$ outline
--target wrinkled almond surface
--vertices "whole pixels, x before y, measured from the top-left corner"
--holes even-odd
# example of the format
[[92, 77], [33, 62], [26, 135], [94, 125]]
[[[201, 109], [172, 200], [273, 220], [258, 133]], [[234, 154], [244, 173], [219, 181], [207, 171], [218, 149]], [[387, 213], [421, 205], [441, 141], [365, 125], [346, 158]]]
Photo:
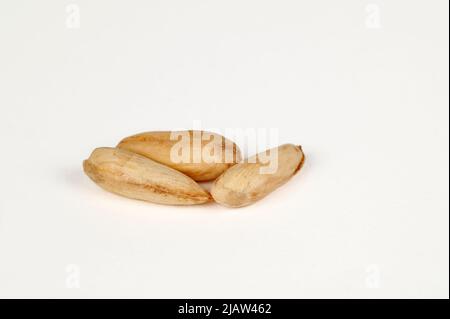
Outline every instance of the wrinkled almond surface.
[[[304, 161], [304, 155], [300, 146], [289, 144], [284, 144], [275, 149], [263, 152], [250, 158], [244, 162], [236, 164], [220, 176], [214, 183], [211, 190], [211, 194], [216, 202], [225, 206], [232, 207], [240, 207], [252, 204], [264, 197], [286, 182], [299, 171]], [[268, 166], [262, 156], [274, 150], [278, 152], [278, 165], [272, 173], [264, 174], [261, 173], [261, 168]]]
[[[197, 181], [209, 181], [216, 178], [229, 168], [241, 160], [241, 156], [240, 151], [236, 144], [220, 135], [214, 133], [202, 131], [194, 131], [159, 131], [142, 133], [125, 138], [117, 145], [118, 148], [125, 149], [137, 153], [182, 172]], [[174, 151], [181, 151], [179, 148], [182, 139], [182, 135], [188, 138], [189, 142], [186, 146], [186, 150], [189, 155], [186, 161], [180, 161], [172, 155]]]
[[121, 149], [104, 147], [95, 149], [87, 160], [83, 161], [83, 167], [86, 174], [96, 183], [103, 188], [111, 192], [124, 196], [135, 199], [143, 200], [160, 204], [185, 205], [201, 204], [211, 201], [211, 196], [194, 181], [189, 177], [173, 169], [140, 155]]

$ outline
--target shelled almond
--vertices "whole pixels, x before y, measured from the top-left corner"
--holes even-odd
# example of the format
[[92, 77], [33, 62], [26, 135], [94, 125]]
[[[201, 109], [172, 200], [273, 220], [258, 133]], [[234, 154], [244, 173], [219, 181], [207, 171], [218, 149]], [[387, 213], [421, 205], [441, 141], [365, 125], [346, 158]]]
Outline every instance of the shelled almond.
[[94, 150], [88, 159], [83, 162], [84, 171], [93, 181], [103, 188], [111, 192], [127, 197], [161, 204], [180, 205], [187, 205], [202, 204], [211, 201], [211, 197], [209, 193], [199, 186], [194, 180], [178, 171], [138, 154], [123, 149], [103, 147]]
[[235, 143], [218, 134], [204, 131], [189, 131], [161, 131], [147, 132], [138, 134], [124, 138], [116, 147], [128, 150], [144, 156], [175, 169], [189, 176], [196, 181], [210, 181], [216, 178], [229, 168], [241, 160], [241, 154], [239, 149]]
[[[305, 158], [302, 150], [300, 146], [289, 144], [285, 144], [273, 149], [258, 154], [242, 163], [237, 164], [229, 169], [214, 182], [211, 191], [211, 195], [217, 203], [230, 207], [240, 207], [249, 205], [261, 199], [285, 183], [301, 169]], [[271, 171], [264, 172], [264, 167], [268, 168], [269, 163], [264, 163], [263, 159], [267, 159], [268, 154], [272, 154], [276, 158], [277, 164]]]

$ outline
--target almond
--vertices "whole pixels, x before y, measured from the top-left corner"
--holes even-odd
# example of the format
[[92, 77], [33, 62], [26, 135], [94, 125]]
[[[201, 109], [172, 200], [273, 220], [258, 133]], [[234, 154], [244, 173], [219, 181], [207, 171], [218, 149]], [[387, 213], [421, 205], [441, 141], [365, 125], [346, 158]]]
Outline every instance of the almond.
[[127, 197], [147, 201], [160, 204], [181, 205], [192, 205], [205, 203], [211, 201], [211, 197], [209, 193], [202, 188], [193, 180], [189, 177], [173, 169], [140, 155], [126, 150], [114, 148], [102, 147], [94, 150], [88, 159], [83, 162], [83, 167], [85, 172], [93, 181], [106, 190]]
[[[285, 144], [278, 147], [258, 154], [241, 163], [237, 164], [230, 168], [224, 173], [214, 182], [211, 190], [211, 194], [215, 201], [225, 206], [232, 207], [240, 207], [252, 204], [264, 197], [285, 183], [300, 170], [304, 161], [304, 155], [300, 146], [296, 146], [291, 144]], [[275, 161], [276, 166], [271, 166], [274, 162], [269, 162], [269, 158]]]
[[204, 131], [158, 131], [142, 133], [124, 138], [116, 147], [128, 150], [144, 156], [175, 169], [187, 175], [196, 181], [207, 181], [214, 180], [226, 170], [241, 160], [241, 154], [239, 149], [235, 143], [218, 134]]

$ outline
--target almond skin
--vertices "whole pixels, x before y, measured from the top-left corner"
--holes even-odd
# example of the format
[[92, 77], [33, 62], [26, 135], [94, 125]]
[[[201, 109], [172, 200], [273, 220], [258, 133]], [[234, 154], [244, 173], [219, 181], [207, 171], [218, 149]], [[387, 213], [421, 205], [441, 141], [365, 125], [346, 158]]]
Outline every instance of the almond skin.
[[102, 147], [94, 150], [88, 159], [83, 162], [83, 167], [85, 172], [93, 181], [106, 190], [130, 198], [147, 201], [160, 204], [177, 205], [186, 205], [203, 204], [212, 200], [210, 194], [202, 188], [193, 180], [189, 177], [173, 169], [140, 155], [126, 150], [114, 148]]
[[[277, 148], [260, 153], [241, 163], [235, 165], [222, 174], [213, 184], [211, 194], [215, 201], [220, 204], [229, 207], [241, 207], [249, 205], [261, 199], [285, 183], [300, 170], [304, 162], [304, 155], [301, 147], [291, 144], [284, 144]], [[278, 152], [278, 165], [272, 173], [265, 174], [261, 174], [261, 168], [267, 167], [268, 164], [261, 160], [266, 153], [273, 151]]]
[[[138, 134], [124, 138], [117, 146], [118, 148], [125, 149], [144, 156], [177, 170], [197, 181], [209, 181], [213, 180], [219, 176], [226, 170], [241, 160], [241, 154], [239, 149], [235, 143], [218, 134], [202, 131], [194, 131], [161, 131], [147, 132]], [[177, 136], [183, 134], [188, 137], [189, 141], [187, 148], [189, 155], [187, 161], [182, 162], [176, 161], [171, 156], [171, 152], [180, 140], [175, 138], [171, 140], [171, 136]], [[199, 154], [215, 146], [220, 152], [213, 152], [212, 161], [208, 161], [201, 156], [195, 160], [194, 154]], [[232, 156], [226, 157], [225, 153]], [[201, 136], [205, 137], [205, 141]]]

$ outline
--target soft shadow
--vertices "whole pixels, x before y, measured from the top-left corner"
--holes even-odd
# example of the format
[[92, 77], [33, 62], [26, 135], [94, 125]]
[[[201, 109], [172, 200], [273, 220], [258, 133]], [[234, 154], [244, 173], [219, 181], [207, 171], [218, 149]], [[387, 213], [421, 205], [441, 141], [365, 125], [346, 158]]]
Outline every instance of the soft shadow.
[[72, 186], [78, 187], [82, 187], [82, 185], [86, 185], [86, 179], [89, 179], [88, 178], [84, 173], [82, 167], [69, 167], [61, 171], [60, 175], [64, 182]]

